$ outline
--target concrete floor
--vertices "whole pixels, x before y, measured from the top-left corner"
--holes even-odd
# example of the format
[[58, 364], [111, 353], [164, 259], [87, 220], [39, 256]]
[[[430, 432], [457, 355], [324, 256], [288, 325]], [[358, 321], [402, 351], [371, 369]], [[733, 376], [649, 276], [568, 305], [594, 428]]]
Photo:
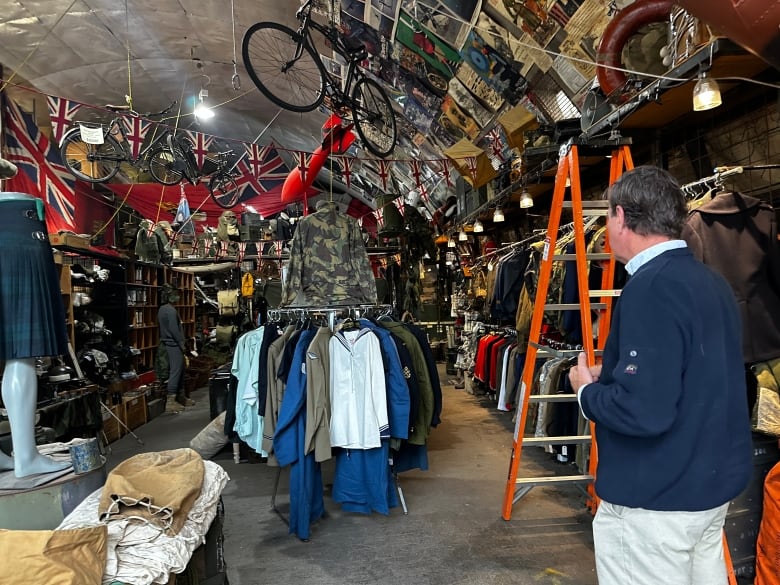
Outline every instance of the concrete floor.
[[[401, 484], [409, 512], [405, 516], [399, 506], [388, 516], [345, 513], [325, 493], [326, 517], [313, 526], [311, 540], [304, 543], [288, 533], [287, 527], [270, 506], [276, 470], [261, 463], [235, 463], [226, 450], [214, 458], [227, 470], [231, 479], [222, 495], [226, 511], [224, 534], [228, 576], [231, 585], [260, 585], [286, 583], [301, 585], [596, 585], [590, 515], [584, 505], [584, 496], [574, 488], [535, 488], [515, 505], [511, 521], [501, 519], [501, 508], [511, 448], [512, 431], [511, 414], [495, 410], [482, 398], [444, 385], [442, 423], [429, 437], [429, 470], [401, 473]], [[111, 445], [109, 468], [135, 453], [184, 447], [209, 421], [208, 390], [203, 388], [192, 395], [198, 404], [180, 414], [163, 414], [136, 430], [144, 446], [128, 435]], [[551, 461], [538, 447], [524, 451], [521, 475], [568, 474], [573, 471]], [[285, 512], [287, 505], [287, 471], [283, 471], [277, 504]], [[332, 475], [331, 463], [322, 466], [326, 485]], [[440, 365], [443, 382], [449, 379]]]

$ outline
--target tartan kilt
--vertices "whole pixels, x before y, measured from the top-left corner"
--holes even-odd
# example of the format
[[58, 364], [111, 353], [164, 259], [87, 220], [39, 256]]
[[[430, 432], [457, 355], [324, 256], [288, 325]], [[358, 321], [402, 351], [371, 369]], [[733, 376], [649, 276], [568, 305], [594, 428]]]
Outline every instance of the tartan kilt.
[[0, 193], [0, 359], [5, 360], [61, 355], [67, 354], [67, 335], [65, 311], [57, 271], [48, 237], [45, 221], [39, 219], [43, 208], [41, 201], [29, 195], [6, 193]]

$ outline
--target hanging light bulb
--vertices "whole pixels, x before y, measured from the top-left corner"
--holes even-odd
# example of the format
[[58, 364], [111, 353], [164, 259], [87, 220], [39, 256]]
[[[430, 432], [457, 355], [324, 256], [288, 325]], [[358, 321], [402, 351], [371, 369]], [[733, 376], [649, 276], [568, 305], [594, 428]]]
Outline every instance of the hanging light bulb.
[[461, 229], [458, 236], [458, 241], [463, 242], [468, 241], [468, 236], [465, 230]]
[[533, 199], [530, 193], [527, 189], [524, 189], [521, 194], [520, 203], [520, 209], [527, 209], [533, 207], [534, 204]]
[[716, 81], [708, 77], [706, 72], [700, 72], [698, 80], [693, 89], [693, 111], [706, 111], [717, 107], [722, 104], [722, 100], [720, 90]]
[[215, 115], [214, 111], [204, 103], [204, 98], [208, 96], [208, 89], [202, 88], [198, 95], [198, 102], [195, 107], [193, 114], [198, 120], [203, 121], [212, 119]]
[[496, 223], [505, 221], [505, 218], [503, 212], [500, 207], [497, 207], [494, 212], [493, 218], [493, 222]]
[[476, 220], [474, 223], [473, 230], [474, 233], [480, 233], [484, 232], [484, 228], [480, 220]]
[[454, 248], [456, 247], [456, 243], [453, 237], [451, 236], [450, 236], [447, 243], [448, 248]]

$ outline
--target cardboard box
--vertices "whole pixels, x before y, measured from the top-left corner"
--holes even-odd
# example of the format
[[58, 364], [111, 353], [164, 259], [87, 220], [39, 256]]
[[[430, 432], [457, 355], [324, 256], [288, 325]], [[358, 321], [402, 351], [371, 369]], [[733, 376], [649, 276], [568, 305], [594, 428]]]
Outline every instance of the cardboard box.
[[90, 245], [90, 241], [89, 238], [69, 233], [58, 233], [56, 234], [49, 234], [50, 243], [54, 248], [59, 246], [83, 249], [89, 249]]
[[136, 396], [125, 396], [122, 401], [122, 406], [124, 413], [124, 421], [128, 428], [132, 430], [146, 423], [147, 421], [147, 411], [145, 395], [143, 393]]
[[[118, 420], [103, 408], [101, 406], [101, 411], [103, 423], [103, 431], [107, 443], [111, 443], [122, 437], [125, 433], [125, 429], [120, 425]], [[123, 410], [121, 405], [108, 406], [109, 410], [117, 417], [124, 421], [122, 414]]]

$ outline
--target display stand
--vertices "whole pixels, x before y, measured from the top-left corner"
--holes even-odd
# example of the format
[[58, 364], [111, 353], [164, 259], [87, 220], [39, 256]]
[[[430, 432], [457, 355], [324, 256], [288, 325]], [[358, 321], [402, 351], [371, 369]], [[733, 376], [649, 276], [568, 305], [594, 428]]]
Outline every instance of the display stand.
[[[301, 320], [323, 318], [332, 332], [335, 328], [339, 317], [357, 319], [368, 316], [386, 316], [391, 314], [393, 310], [393, 305], [365, 305], [349, 305], [317, 307], [288, 307], [268, 310], [269, 322], [277, 322], [285, 318]], [[281, 465], [277, 470], [271, 500], [271, 508], [285, 523], [289, 524], [289, 519], [276, 505], [276, 500], [278, 493], [282, 470]], [[408, 515], [408, 510], [398, 474], [394, 469], [392, 462], [388, 462], [399, 497], [404, 515]]]

